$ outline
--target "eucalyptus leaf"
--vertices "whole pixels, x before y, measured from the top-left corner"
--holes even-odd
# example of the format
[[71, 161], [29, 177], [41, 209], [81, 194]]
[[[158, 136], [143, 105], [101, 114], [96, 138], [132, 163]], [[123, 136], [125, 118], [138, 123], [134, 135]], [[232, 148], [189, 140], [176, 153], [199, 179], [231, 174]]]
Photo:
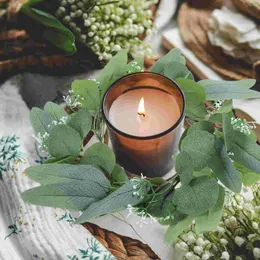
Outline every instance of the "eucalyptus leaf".
[[115, 165], [112, 171], [111, 176], [113, 181], [121, 183], [127, 182], [129, 179], [123, 168], [120, 165], [116, 164]]
[[32, 204], [44, 206], [49, 206], [53, 207], [64, 208], [74, 210], [83, 210], [93, 203], [102, 199], [107, 195], [105, 188], [100, 185], [93, 182], [91, 183], [87, 181], [77, 180], [72, 180], [74, 181], [56, 183], [52, 184], [45, 185], [30, 189], [24, 192], [21, 196], [24, 201]]
[[204, 213], [210, 209], [216, 204], [219, 194], [219, 186], [216, 179], [210, 177], [204, 176], [202, 177], [198, 177], [192, 180], [189, 185], [185, 185], [180, 187], [181, 188], [176, 189], [173, 199], [173, 202], [177, 205], [177, 210], [183, 213], [191, 216], [195, 216], [200, 215]]
[[96, 82], [92, 80], [74, 80], [72, 84], [72, 89], [76, 95], [79, 95], [85, 99], [80, 101], [83, 106], [81, 107], [87, 108], [92, 115], [96, 115], [96, 114], [100, 107], [100, 102], [101, 102], [100, 98], [99, 87], [98, 87]]
[[238, 163], [234, 162], [234, 166], [235, 166], [237, 170], [243, 184], [246, 185], [250, 186], [254, 184], [259, 181], [260, 181], [260, 174], [258, 174], [255, 172], [249, 169]]
[[256, 80], [252, 79], [244, 79], [246, 80], [234, 81], [226, 81], [208, 80], [204, 80], [197, 82], [206, 89], [206, 99], [209, 100], [215, 100], [236, 99], [241, 99], [258, 98], [260, 97], [260, 93], [256, 91], [248, 89], [251, 88], [256, 82]]
[[76, 158], [73, 156], [67, 156], [63, 158], [58, 158], [52, 157], [48, 158], [44, 163], [45, 164], [72, 164], [75, 160]]
[[184, 151], [190, 154], [193, 159], [194, 166], [195, 170], [199, 170], [207, 166], [207, 165], [209, 161], [216, 152], [215, 145], [215, 139], [214, 135], [210, 134], [209, 132], [203, 131], [195, 131], [187, 135], [183, 140], [181, 144], [181, 151]]
[[115, 156], [113, 152], [106, 144], [102, 143], [96, 143], [86, 150], [86, 151], [80, 162], [80, 164], [89, 164], [97, 166], [105, 170], [106, 172], [111, 173], [114, 168], [115, 164]]
[[102, 187], [107, 193], [110, 188], [110, 183], [101, 170], [93, 166], [89, 165], [81, 165], [59, 164], [44, 164], [46, 165], [41, 165], [28, 168], [26, 172], [29, 178], [30, 178], [36, 182], [38, 182], [43, 185], [48, 184], [64, 182], [73, 181], [75, 180], [80, 181], [86, 181], [90, 185], [94, 184]]
[[35, 8], [29, 7], [27, 4], [20, 9], [20, 12], [29, 17], [33, 20], [34, 23], [43, 26], [42, 32], [41, 34], [42, 38], [54, 45], [56, 47], [70, 54], [72, 54], [76, 52], [75, 42], [75, 38], [72, 32], [67, 28], [57, 19], [52, 15], [41, 10]]
[[187, 117], [194, 120], [194, 121], [203, 120], [208, 116], [208, 113], [204, 104], [205, 103], [202, 103], [200, 104], [195, 107], [187, 107], [186, 110], [186, 117]]
[[180, 178], [182, 185], [188, 185], [192, 179], [193, 173], [193, 160], [189, 153], [183, 151], [179, 153], [176, 159], [176, 166], [175, 164], [177, 174], [181, 177]]
[[198, 171], [194, 171], [193, 174], [194, 177], [208, 176], [212, 176], [212, 172], [210, 168], [208, 167], [203, 168], [202, 170]]
[[178, 62], [184, 65], [186, 64], [186, 60], [185, 60], [184, 56], [181, 55], [181, 50], [179, 49], [174, 48], [167, 54], [161, 58], [154, 64], [150, 70], [150, 72], [152, 72], [162, 74], [164, 70], [165, 66], [166, 65], [171, 62], [173, 61]]
[[69, 117], [68, 115], [63, 108], [56, 104], [52, 102], [47, 102], [44, 107], [44, 111], [48, 114], [49, 114], [53, 121], [54, 120], [58, 122], [61, 119], [59, 118], [65, 117]]
[[49, 153], [54, 157], [59, 158], [61, 158], [69, 156], [74, 156], [76, 157], [79, 153], [81, 149], [82, 139], [77, 131], [67, 125], [56, 125], [51, 131], [49, 137], [47, 141], [47, 145]]
[[242, 187], [242, 183], [239, 176], [237, 171], [228, 155], [227, 150], [223, 143], [220, 139], [216, 138], [216, 156], [212, 157], [211, 162], [210, 160], [209, 166], [213, 171], [216, 175], [219, 180], [228, 188], [232, 191], [236, 193], [240, 193]]
[[236, 162], [237, 162], [241, 164], [247, 168], [259, 174], [260, 172], [260, 147], [249, 137], [247, 135], [240, 132], [239, 131], [235, 131], [234, 138], [234, 143], [231, 150], [233, 153], [232, 159]]
[[224, 113], [228, 113], [232, 111], [233, 107], [233, 101], [231, 100], [227, 100], [215, 113], [216, 114]]
[[220, 186], [219, 189], [219, 196], [215, 206], [205, 213], [201, 215], [195, 217], [196, 225], [195, 224], [195, 229], [197, 234], [204, 232], [212, 231], [216, 230], [216, 229], [219, 224], [221, 220], [222, 215], [222, 211], [224, 203], [225, 197], [225, 190], [224, 188]]
[[97, 79], [98, 82], [100, 82], [101, 96], [102, 97], [110, 85], [119, 78], [125, 75], [125, 67], [127, 63], [128, 58], [127, 51], [123, 50], [121, 50], [112, 58], [110, 60], [103, 70], [102, 71]]
[[190, 134], [197, 131], [206, 131], [213, 134], [215, 129], [214, 130], [214, 125], [211, 123], [207, 121], [199, 121], [201, 122], [196, 122], [191, 125], [188, 129], [188, 134]]
[[190, 72], [186, 66], [180, 63], [175, 61], [172, 61], [167, 64], [166, 64], [164, 68], [163, 75], [172, 80], [174, 80], [178, 78], [188, 78], [188, 77], [190, 74]]
[[132, 61], [125, 66], [125, 73], [127, 74], [137, 72], [136, 69], [138, 67], [140, 67], [140, 70], [137, 71], [143, 70], [144, 66], [144, 58], [142, 57], [138, 57], [140, 58], [137, 58]]
[[22, 5], [22, 8], [25, 8], [37, 5], [38, 4], [45, 1], [46, 0], [30, 0], [26, 2]]
[[167, 244], [171, 244], [175, 242], [181, 233], [190, 226], [193, 220], [193, 217], [189, 216], [180, 221], [176, 224], [174, 225], [170, 225], [167, 230], [165, 234], [165, 241]]
[[77, 131], [80, 135], [82, 139], [84, 139], [90, 131], [92, 127], [92, 117], [91, 115], [86, 108], [80, 108], [75, 114], [71, 120], [69, 121], [68, 125]]
[[234, 130], [232, 125], [231, 124], [231, 118], [227, 115], [229, 114], [224, 113], [222, 114], [223, 124], [223, 133], [225, 145], [228, 151], [230, 150], [233, 144], [234, 134]]
[[33, 107], [30, 113], [30, 120], [33, 127], [36, 133], [41, 133], [42, 135], [46, 133], [50, 132], [50, 128], [47, 126], [51, 125], [52, 121], [52, 118], [47, 113], [40, 109], [36, 107]]
[[[120, 210], [125, 209], [126, 209], [129, 204], [133, 206], [134, 206], [142, 202], [143, 199], [139, 196], [133, 195], [134, 188], [133, 190], [133, 188], [134, 182], [130, 181], [127, 182], [127, 183], [122, 186], [117, 190], [110, 194], [105, 198], [97, 202], [90, 205], [83, 213], [75, 223], [80, 224], [78, 223], [83, 223], [97, 217], [107, 214], [113, 213]], [[143, 187], [143, 193], [149, 192], [147, 188]]]

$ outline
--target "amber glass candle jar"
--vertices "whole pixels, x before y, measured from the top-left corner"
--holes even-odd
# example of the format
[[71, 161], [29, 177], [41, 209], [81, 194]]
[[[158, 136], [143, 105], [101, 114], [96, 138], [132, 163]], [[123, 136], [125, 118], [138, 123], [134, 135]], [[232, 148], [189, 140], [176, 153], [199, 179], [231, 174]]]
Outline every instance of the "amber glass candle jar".
[[179, 86], [173, 81], [159, 74], [147, 72], [141, 72], [128, 75], [113, 83], [104, 95], [102, 107], [102, 113], [109, 130], [109, 134], [113, 150], [116, 156], [117, 161], [127, 172], [135, 174], [142, 174], [151, 177], [156, 177], [163, 176], [173, 168], [174, 164], [172, 157], [177, 151], [182, 129], [185, 107], [185, 98]]

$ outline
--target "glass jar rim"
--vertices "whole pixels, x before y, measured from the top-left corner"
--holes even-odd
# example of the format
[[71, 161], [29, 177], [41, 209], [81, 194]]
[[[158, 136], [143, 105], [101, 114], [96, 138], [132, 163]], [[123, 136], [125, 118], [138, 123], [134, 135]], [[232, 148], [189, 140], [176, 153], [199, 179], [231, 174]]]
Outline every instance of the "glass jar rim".
[[[112, 83], [106, 91], [103, 97], [102, 104], [102, 114], [105, 121], [108, 126], [112, 129], [119, 134], [123, 136], [131, 139], [144, 140], [149, 140], [159, 138], [171, 132], [176, 128], [177, 128], [182, 121], [184, 117], [185, 113], [186, 101], [185, 96], [182, 90], [178, 84], [173, 80], [165, 76], [158, 73], [150, 72], [136, 72], [124, 76]], [[166, 79], [172, 83], [178, 90], [181, 95], [183, 101], [182, 110], [180, 116], [176, 122], [168, 129], [160, 133], [154, 135], [148, 136], [137, 136], [125, 133], [120, 130], [113, 125], [109, 120], [108, 115], [106, 115], [105, 110], [105, 102], [107, 97], [114, 86], [120, 81], [128, 77], [130, 77], [137, 74], [152, 74]]]

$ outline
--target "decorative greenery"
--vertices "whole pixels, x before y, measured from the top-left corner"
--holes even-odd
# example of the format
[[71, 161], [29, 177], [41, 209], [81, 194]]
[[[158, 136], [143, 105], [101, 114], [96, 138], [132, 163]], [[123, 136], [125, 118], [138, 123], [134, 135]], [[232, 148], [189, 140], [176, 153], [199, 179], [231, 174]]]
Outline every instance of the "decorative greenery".
[[[185, 253], [184, 259], [201, 259], [205, 260], [209, 259], [216, 260], [222, 259], [226, 260], [233, 259], [237, 260], [260, 259], [260, 239], [259, 226], [260, 200], [259, 202], [260, 189], [259, 182], [251, 187], [244, 187], [244, 195], [238, 194], [233, 194], [228, 200], [221, 213], [224, 199], [224, 190], [222, 187], [222, 195], [214, 210], [211, 214], [207, 214], [199, 218], [201, 219], [196, 218], [196, 224], [190, 225], [188, 229], [181, 233], [176, 244], [176, 249], [184, 251]], [[214, 226], [210, 225], [215, 220]]]
[[[165, 237], [168, 243], [174, 242], [184, 229], [195, 221], [195, 229], [198, 233], [207, 230], [214, 230], [221, 219], [222, 211], [225, 195], [225, 189], [239, 194], [243, 185], [251, 184], [260, 179], [260, 148], [255, 142], [251, 135], [254, 124], [234, 119], [231, 98], [258, 98], [260, 94], [250, 89], [254, 84], [256, 80], [245, 80], [232, 82], [207, 80], [196, 82], [185, 64], [185, 60], [179, 49], [174, 49], [153, 65], [151, 71], [159, 73], [177, 81], [185, 95], [187, 101], [186, 114], [186, 120], [189, 125], [184, 132], [179, 144], [180, 150], [179, 154], [173, 157], [176, 161], [176, 175], [166, 180], [162, 178], [154, 178], [136, 177], [130, 180], [120, 166], [116, 164], [114, 154], [104, 142], [104, 123], [101, 116], [101, 101], [105, 92], [111, 83], [123, 76], [143, 69], [141, 60], [138, 59], [127, 65], [127, 52], [121, 51], [112, 58], [96, 80], [78, 80], [73, 83], [69, 96], [64, 98], [70, 108], [71, 112], [66, 118], [61, 109], [50, 103], [42, 110], [34, 108], [31, 112], [31, 120], [40, 144], [49, 154], [49, 158], [44, 165], [29, 168], [27, 172], [28, 176], [42, 185], [24, 192], [21, 197], [32, 204], [82, 210], [82, 214], [75, 223], [81, 223], [103, 215], [126, 209], [131, 213], [141, 216], [141, 222], [149, 218], [169, 227]], [[100, 142], [86, 149], [83, 145], [84, 138], [91, 129]]]

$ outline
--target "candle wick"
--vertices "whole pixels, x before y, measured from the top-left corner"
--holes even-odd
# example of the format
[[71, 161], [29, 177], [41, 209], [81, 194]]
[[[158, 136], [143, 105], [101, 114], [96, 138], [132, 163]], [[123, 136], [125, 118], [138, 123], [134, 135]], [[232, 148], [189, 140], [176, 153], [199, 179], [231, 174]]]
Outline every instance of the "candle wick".
[[145, 114], [143, 113], [138, 113], [138, 115], [145, 117]]

